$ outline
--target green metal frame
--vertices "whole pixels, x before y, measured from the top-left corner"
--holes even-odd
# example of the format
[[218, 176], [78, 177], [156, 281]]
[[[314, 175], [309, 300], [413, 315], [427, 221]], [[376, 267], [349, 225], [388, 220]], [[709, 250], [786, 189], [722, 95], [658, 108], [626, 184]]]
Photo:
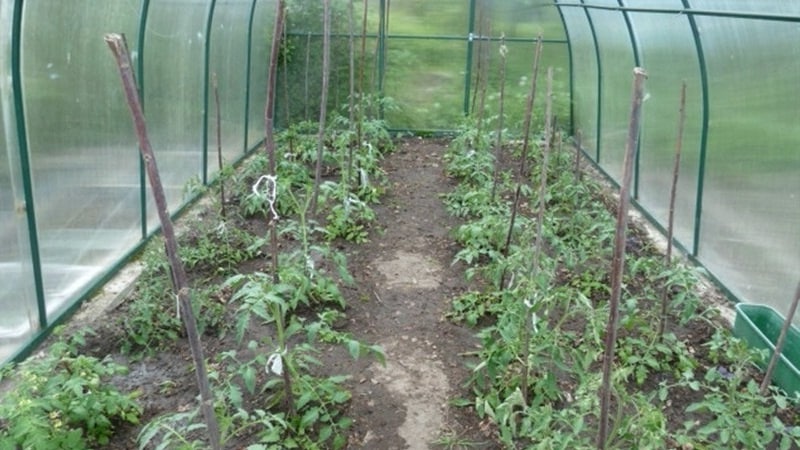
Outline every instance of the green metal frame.
[[[694, 221], [693, 240], [691, 256], [697, 257], [699, 252], [704, 186], [708, 136], [708, 129], [710, 114], [710, 97], [707, 68], [706, 64], [704, 51], [700, 37], [699, 31], [694, 16], [689, 13], [688, 19], [692, 32], [696, 48], [700, 73], [701, 88], [702, 94], [702, 118], [699, 163]], [[690, 8], [689, 0], [681, 0], [686, 9]]]
[[[386, 0], [380, 0], [379, 7], [379, 21], [378, 44], [378, 80], [377, 78], [378, 85], [377, 87], [380, 99], [384, 96], [384, 85], [386, 61], [386, 38], [387, 32], [386, 27], [387, 15]], [[384, 117], [382, 105], [379, 114], [380, 118]]]
[[204, 58], [203, 65], [203, 82], [204, 90], [203, 94], [202, 135], [201, 143], [202, 153], [202, 185], [208, 185], [208, 155], [209, 151], [208, 140], [209, 126], [208, 128], [210, 95], [210, 62], [211, 36], [214, 13], [215, 12], [216, 0], [210, 0], [207, 11], [205, 26]]
[[[144, 55], [145, 43], [146, 27], [149, 15], [150, 0], [143, 0], [141, 7], [139, 21], [137, 49], [138, 55], [136, 71], [138, 80], [139, 98], [143, 111], [145, 110], [144, 87], [144, 63], [145, 59]], [[140, 216], [141, 220], [140, 227], [142, 239], [146, 239], [148, 235], [147, 206], [147, 184], [145, 164], [140, 152], [138, 152], [139, 169], [140, 199]]]
[[[602, 117], [603, 91], [602, 87], [603, 83], [603, 79], [602, 60], [600, 54], [599, 45], [595, 28], [591, 16], [588, 9], [584, 8], [584, 10], [590, 30], [594, 45], [597, 69], [597, 74], [596, 78], [597, 84], [597, 97], [596, 120], [595, 153], [595, 159], [599, 164], [601, 160], [601, 143], [602, 121]], [[581, 0], [582, 5], [585, 0]]]
[[11, 71], [13, 98], [17, 126], [16, 130], [23, 184], [23, 189], [30, 247], [30, 251], [38, 316], [38, 324], [41, 330], [45, 330], [48, 326], [42, 268], [34, 200], [30, 161], [24, 105], [22, 93], [21, 44], [22, 13], [24, 6], [24, 0], [15, 0], [12, 23], [11, 50]]
[[[622, 11], [623, 17], [625, 21], [632, 47], [634, 59], [634, 63], [636, 67], [641, 67], [641, 56], [638, 41], [628, 11]], [[639, 199], [640, 163], [641, 147], [642, 143], [641, 139], [638, 139], [634, 162], [634, 170], [632, 199]], [[623, 0], [617, 0], [620, 7], [624, 7], [624, 4]]]
[[[469, 116], [470, 106], [470, 97], [472, 76], [473, 54], [475, 34], [474, 35], [475, 28], [476, 0], [470, 0], [470, 5], [467, 34], [468, 36], [466, 49], [465, 80], [464, 85], [465, 83], [463, 110], [465, 116]], [[482, 40], [482, 35], [477, 37]]]
[[246, 47], [245, 70], [245, 88], [244, 113], [243, 153], [247, 154], [248, 148], [249, 130], [249, 126], [250, 114], [249, 116], [250, 102], [251, 74], [252, 67], [251, 63], [252, 53], [252, 39], [254, 19], [257, 2], [257, 0], [252, 0], [248, 21], [247, 42]]
[[[574, 115], [574, 88], [573, 57], [574, 59], [569, 31], [567, 26], [566, 19], [561, 8], [557, 7], [557, 10], [563, 26], [566, 39], [567, 48], [569, 65], [569, 95], [570, 99], [569, 104], [569, 112], [570, 126], [569, 124], [570, 135], [575, 136]], [[555, 0], [556, 7], [560, 1]], [[580, 147], [577, 151], [583, 151]]]
[[688, 16], [704, 16], [728, 18], [738, 18], [764, 20], [783, 22], [800, 23], [800, 17], [777, 14], [770, 14], [746, 12], [692, 9], [688, 2], [684, 2], [684, 8], [659, 8], [637, 7], [627, 7], [585, 4], [585, 0], [579, 0], [581, 3], [569, 2], [558, 2], [558, 7], [574, 7], [586, 9], [591, 9], [617, 11], [675, 15], [680, 14], [684, 14]]

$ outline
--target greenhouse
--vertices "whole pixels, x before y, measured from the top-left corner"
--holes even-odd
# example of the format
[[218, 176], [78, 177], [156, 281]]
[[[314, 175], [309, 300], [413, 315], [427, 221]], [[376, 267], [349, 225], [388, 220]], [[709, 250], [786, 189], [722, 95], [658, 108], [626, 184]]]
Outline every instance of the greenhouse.
[[0, 288], [0, 448], [246, 449], [315, 448], [800, 448], [800, 320], [794, 315], [800, 295], [800, 51], [800, 3], [772, 0], [104, 0], [0, 0]]

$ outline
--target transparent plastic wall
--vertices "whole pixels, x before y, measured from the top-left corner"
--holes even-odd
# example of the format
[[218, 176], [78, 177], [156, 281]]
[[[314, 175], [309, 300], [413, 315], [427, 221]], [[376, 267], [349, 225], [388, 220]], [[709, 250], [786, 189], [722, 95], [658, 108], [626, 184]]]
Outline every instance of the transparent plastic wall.
[[[563, 121], [568, 120], [568, 75], [569, 69], [563, 29], [558, 13], [550, 1], [529, 1], [509, 0], [501, 2], [477, 0], [471, 1], [448, 0], [436, 2], [394, 2], [390, 4], [387, 34], [386, 73], [385, 95], [395, 100], [400, 108], [385, 115], [391, 128], [447, 130], [460, 123], [466, 112], [476, 111], [482, 76], [487, 79], [486, 108], [489, 116], [499, 113], [500, 93], [501, 48], [504, 44], [505, 57], [504, 114], [509, 121], [504, 124], [513, 130], [519, 130], [530, 85], [536, 38], [540, 35], [544, 42], [539, 72], [540, 86], [544, 86], [545, 74], [548, 67], [554, 68], [556, 114]], [[546, 89], [538, 88], [537, 112], [542, 111]], [[543, 114], [537, 114], [536, 121], [541, 123]]]
[[30, 334], [38, 327], [38, 320], [30, 242], [28, 237], [29, 219], [24, 206], [26, 196], [20, 174], [22, 166], [22, 156], [18, 152], [17, 123], [11, 73], [12, 33], [12, 8], [7, 4], [0, 2], [0, 150], [0, 236], [0, 310], [0, 360], [5, 359], [9, 353], [27, 339]]
[[[611, 178], [619, 181], [622, 165], [620, 153], [625, 146], [618, 133], [627, 127], [633, 66], [636, 62], [648, 71], [642, 130], [635, 180], [635, 198], [644, 211], [665, 228], [677, 132], [680, 83], [687, 82], [686, 123], [676, 209], [676, 235], [678, 242], [716, 278], [737, 300], [769, 304], [785, 314], [800, 276], [800, 117], [797, 89], [800, 78], [800, 6], [797, 2], [696, 0], [610, 1], [556, 1], [562, 14], [570, 42], [573, 63], [574, 127], [583, 131], [600, 123], [599, 140], [585, 139], [582, 146]], [[597, 58], [587, 58], [596, 50]]]
[[[485, 0], [445, 0], [436, 2], [369, 0], [367, 4], [367, 37], [365, 46], [363, 90], [387, 100], [379, 115], [392, 130], [433, 131], [451, 131], [461, 123], [466, 113], [475, 110], [477, 90], [483, 76], [488, 80], [486, 107], [489, 115], [496, 115], [499, 107], [499, 84], [501, 36], [505, 36], [506, 59], [505, 88], [505, 115], [517, 123], [505, 123], [511, 128], [519, 128], [529, 87], [536, 39], [540, 34], [544, 42], [540, 75], [553, 66], [555, 74], [556, 112], [563, 124], [568, 120], [569, 102], [569, 64], [562, 22], [551, 0], [507, 0], [500, 2]], [[290, 22], [290, 49], [289, 72], [292, 117], [313, 120], [318, 117], [319, 107], [315, 89], [318, 84], [321, 55], [320, 23], [301, 16]], [[343, 112], [347, 104], [349, 14], [346, 1], [333, 1], [333, 23], [331, 85], [328, 110]], [[354, 7], [356, 68], [359, 85], [362, 54], [361, 30], [365, 3], [357, 1]], [[543, 106], [546, 89], [539, 89], [538, 105]], [[303, 85], [306, 79], [310, 80], [310, 94]], [[486, 67], [490, 67], [488, 73], [478, 75]], [[278, 120], [284, 119], [279, 111]]]
[[268, 42], [276, 1], [255, 0], [108, 0], [94, 3], [80, 0], [0, 0], [0, 146], [0, 309], [0, 363], [43, 336], [43, 332], [72, 308], [158, 229], [157, 216], [139, 157], [138, 145], [114, 60], [102, 36], [109, 32], [125, 33], [137, 75], [151, 141], [167, 193], [170, 212], [176, 212], [190, 200], [186, 187], [198, 182], [211, 182], [218, 171], [216, 93], [219, 98], [220, 147], [226, 164], [233, 164], [262, 140]]
[[[645, 104], [643, 120], [644, 128], [640, 137], [640, 147], [642, 151], [639, 155], [635, 194], [639, 202], [659, 223], [666, 224], [668, 220], [669, 200], [677, 136], [681, 85], [686, 82], [685, 126], [677, 189], [678, 196], [674, 213], [675, 236], [690, 250], [694, 245], [695, 215], [697, 211], [698, 176], [701, 158], [702, 116], [702, 89], [699, 74], [700, 70], [695, 43], [689, 22], [684, 15], [657, 15], [642, 13], [630, 13], [630, 20], [635, 29], [641, 65], [649, 70], [646, 83], [648, 98]], [[654, 0], [650, 5], [654, 8], [682, 8], [680, 0]]]
[[582, 146], [587, 149], [594, 149], [593, 156], [597, 160], [599, 146], [597, 145], [598, 131], [598, 106], [600, 102], [599, 64], [595, 48], [592, 27], [584, 10], [577, 8], [567, 8], [561, 10], [570, 43], [571, 65], [571, 95], [573, 107], [572, 114], [572, 124], [574, 131]]
[[800, 3], [780, 1], [694, 1], [693, 7], [714, 10], [732, 10], [757, 13], [767, 10], [772, 14], [796, 17], [796, 21], [752, 20], [706, 16], [697, 17], [709, 75], [708, 89], [711, 100], [711, 118], [708, 129], [708, 141], [699, 252], [708, 262], [708, 267], [731, 284], [741, 298], [780, 305], [784, 312], [800, 278], [800, 126], [800, 46]]

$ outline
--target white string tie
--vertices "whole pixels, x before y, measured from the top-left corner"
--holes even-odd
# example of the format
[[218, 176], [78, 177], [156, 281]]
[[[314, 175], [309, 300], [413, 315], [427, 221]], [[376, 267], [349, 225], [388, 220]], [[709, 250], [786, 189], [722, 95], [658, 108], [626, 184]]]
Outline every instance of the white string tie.
[[[279, 216], [275, 208], [275, 204], [277, 196], [277, 176], [273, 175], [262, 175], [252, 187], [252, 192], [257, 196], [263, 196], [269, 204], [270, 211], [272, 215], [272, 220], [278, 220]], [[262, 182], [266, 183], [263, 193], [258, 190]]]

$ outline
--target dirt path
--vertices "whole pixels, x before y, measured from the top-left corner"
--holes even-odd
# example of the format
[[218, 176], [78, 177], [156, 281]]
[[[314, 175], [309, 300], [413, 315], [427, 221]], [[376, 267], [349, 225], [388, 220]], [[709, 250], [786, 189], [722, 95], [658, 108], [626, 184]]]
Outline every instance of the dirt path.
[[352, 405], [347, 415], [355, 419], [349, 448], [421, 450], [446, 447], [434, 444], [448, 438], [473, 441], [488, 440], [481, 436], [475, 418], [448, 404], [451, 398], [467, 395], [463, 385], [469, 374], [463, 354], [474, 349], [473, 331], [453, 325], [444, 317], [453, 296], [465, 289], [463, 268], [450, 266], [456, 249], [449, 235], [450, 229], [458, 224], [445, 211], [439, 195], [449, 186], [443, 172], [442, 156], [446, 147], [442, 142], [413, 139], [399, 142], [396, 151], [387, 156], [384, 165], [390, 180], [389, 192], [376, 210], [383, 232], [374, 233], [368, 243], [350, 252], [350, 268], [356, 279], [359, 300], [350, 300], [348, 312], [348, 330], [361, 339], [382, 345], [387, 355], [385, 367], [373, 361], [359, 361], [354, 380]]

